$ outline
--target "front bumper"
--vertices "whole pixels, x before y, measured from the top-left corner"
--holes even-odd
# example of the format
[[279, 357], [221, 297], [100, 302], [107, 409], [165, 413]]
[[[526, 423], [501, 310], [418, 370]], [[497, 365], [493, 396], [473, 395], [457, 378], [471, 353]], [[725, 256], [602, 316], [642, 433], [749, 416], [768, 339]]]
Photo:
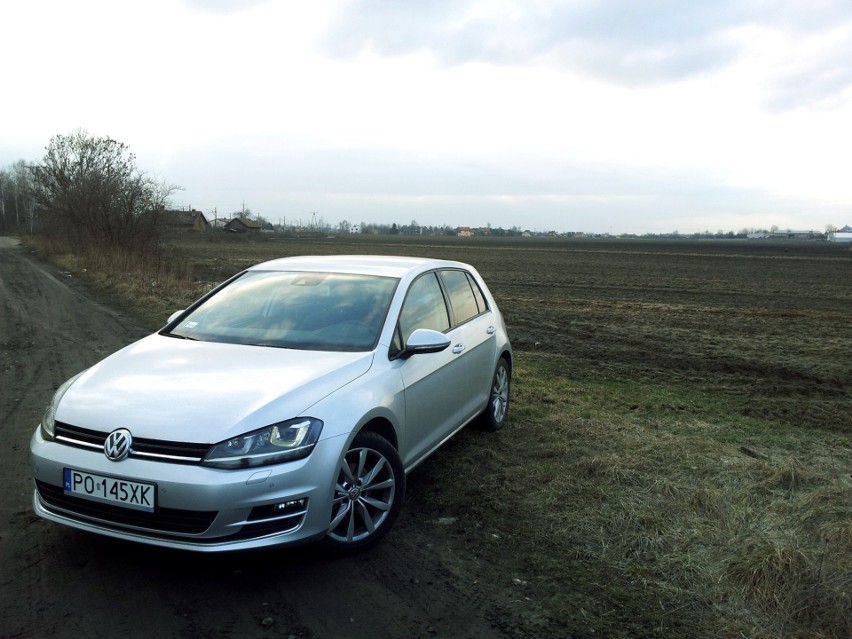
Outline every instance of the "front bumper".
[[[37, 428], [31, 440], [31, 462], [35, 486], [33, 504], [36, 514], [46, 519], [87, 531], [122, 539], [166, 547], [206, 552], [231, 551], [310, 542], [325, 536], [330, 521], [333, 483], [345, 442], [343, 437], [320, 440], [308, 458], [265, 467], [231, 470], [129, 458], [119, 462], [112, 462], [101, 452], [81, 449], [44, 439]], [[98, 502], [68, 494], [63, 490], [63, 472], [65, 468], [137, 482], [156, 484], [156, 507], [153, 513], [142, 512], [115, 505]]]

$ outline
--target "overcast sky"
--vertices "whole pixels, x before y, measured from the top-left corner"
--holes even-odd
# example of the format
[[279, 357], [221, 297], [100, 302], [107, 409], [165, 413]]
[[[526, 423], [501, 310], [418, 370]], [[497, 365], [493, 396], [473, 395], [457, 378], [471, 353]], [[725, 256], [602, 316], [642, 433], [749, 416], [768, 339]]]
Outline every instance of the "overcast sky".
[[20, 159], [39, 162], [52, 136], [84, 129], [95, 136], [109, 136], [129, 145], [141, 170], [183, 187], [172, 202], [225, 216], [245, 206], [272, 221], [308, 221], [313, 212], [328, 222], [485, 226], [592, 232], [689, 232], [778, 227], [816, 230], [852, 223], [852, 3], [848, 0], [309, 0], [11, 0], [0, 7], [3, 90], [0, 105], [0, 168]]

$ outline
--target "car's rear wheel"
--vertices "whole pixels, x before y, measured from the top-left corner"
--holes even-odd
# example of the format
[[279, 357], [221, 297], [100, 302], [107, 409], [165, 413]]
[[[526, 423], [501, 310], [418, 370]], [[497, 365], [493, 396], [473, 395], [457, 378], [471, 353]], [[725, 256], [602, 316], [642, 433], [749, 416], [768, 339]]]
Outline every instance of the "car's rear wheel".
[[352, 553], [367, 549], [380, 540], [391, 528], [400, 511], [405, 489], [405, 479], [403, 467], [396, 449], [384, 438], [374, 432], [362, 432], [357, 435], [341, 461], [335, 482], [329, 531], [320, 544], [335, 553]]
[[488, 403], [481, 417], [481, 421], [488, 430], [496, 431], [502, 428], [506, 420], [508, 412], [511, 374], [508, 362], [505, 358], [501, 357], [496, 366], [491, 385]]

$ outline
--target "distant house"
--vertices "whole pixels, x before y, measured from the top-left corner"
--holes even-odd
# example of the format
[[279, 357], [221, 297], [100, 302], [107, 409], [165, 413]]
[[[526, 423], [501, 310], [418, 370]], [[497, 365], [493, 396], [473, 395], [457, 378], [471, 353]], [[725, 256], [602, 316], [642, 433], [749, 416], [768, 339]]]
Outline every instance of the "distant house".
[[771, 232], [770, 237], [774, 239], [825, 239], [825, 234], [812, 230], [792, 230], [788, 229], [786, 230], [778, 230]]
[[249, 232], [258, 232], [261, 230], [261, 226], [256, 221], [242, 218], [235, 218], [224, 225], [223, 230], [230, 232], [242, 233]]
[[835, 231], [829, 233], [828, 238], [830, 241], [839, 242], [852, 242], [852, 226], [847, 225], [842, 228], [838, 229]]
[[162, 216], [166, 227], [176, 230], [209, 230], [211, 225], [202, 212], [192, 209], [190, 210], [166, 210], [162, 211]]
[[457, 235], [460, 237], [471, 237], [473, 234], [473, 230], [469, 227], [457, 227]]

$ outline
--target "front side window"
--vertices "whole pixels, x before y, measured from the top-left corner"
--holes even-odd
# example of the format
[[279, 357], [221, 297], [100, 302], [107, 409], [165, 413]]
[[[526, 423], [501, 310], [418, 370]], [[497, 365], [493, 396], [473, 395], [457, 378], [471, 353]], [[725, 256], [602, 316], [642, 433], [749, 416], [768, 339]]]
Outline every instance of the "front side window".
[[394, 278], [373, 276], [331, 273], [257, 271], [248, 271], [197, 307], [170, 331], [163, 331], [164, 335], [195, 340], [310, 350], [337, 351], [367, 351], [375, 346], [398, 280]]
[[399, 320], [399, 326], [402, 344], [405, 344], [413, 331], [419, 328], [424, 328], [443, 332], [450, 328], [449, 317], [445, 301], [436, 274], [432, 272], [421, 276], [412, 284], [404, 301]]

